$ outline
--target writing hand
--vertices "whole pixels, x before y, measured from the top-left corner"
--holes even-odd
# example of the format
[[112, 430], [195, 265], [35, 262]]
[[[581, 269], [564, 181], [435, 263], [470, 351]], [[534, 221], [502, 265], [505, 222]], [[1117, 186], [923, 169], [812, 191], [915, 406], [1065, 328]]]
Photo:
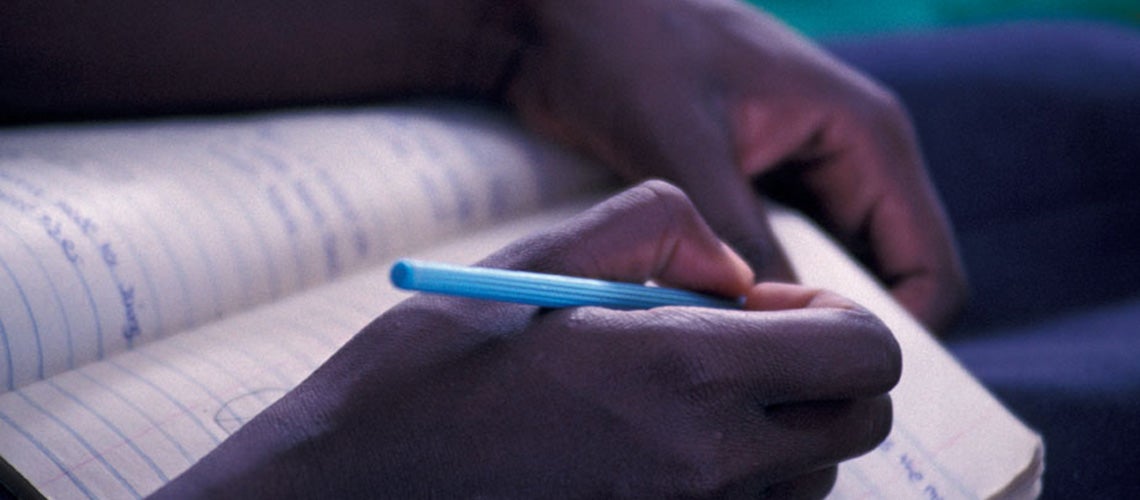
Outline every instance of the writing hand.
[[792, 275], [769, 229], [751, 180], [758, 177], [767, 194], [807, 211], [872, 268], [902, 304], [928, 326], [939, 329], [948, 325], [964, 302], [965, 280], [946, 220], [927, 176], [909, 119], [896, 99], [885, 89], [836, 60], [769, 17], [745, 5], [728, 0], [689, 0], [676, 2], [599, 0], [586, 2], [546, 2], [536, 9], [538, 24], [505, 95], [521, 117], [535, 129], [584, 150], [630, 178], [663, 177], [683, 188], [716, 230], [751, 263], [761, 279], [788, 280]]
[[835, 463], [873, 448], [888, 432], [892, 418], [888, 391], [899, 378], [900, 356], [890, 332], [870, 314], [832, 293], [786, 284], [752, 285], [753, 277], [744, 262], [716, 238], [678, 188], [653, 181], [624, 192], [561, 226], [515, 243], [483, 261], [483, 265], [638, 282], [649, 280], [730, 296], [746, 295], [749, 312], [677, 307], [627, 312], [589, 307], [558, 310], [424, 294], [405, 301], [370, 324], [305, 382], [246, 426], [160, 494], [300, 495], [421, 497], [426, 496], [642, 496], [791, 494], [822, 497], [834, 483]]

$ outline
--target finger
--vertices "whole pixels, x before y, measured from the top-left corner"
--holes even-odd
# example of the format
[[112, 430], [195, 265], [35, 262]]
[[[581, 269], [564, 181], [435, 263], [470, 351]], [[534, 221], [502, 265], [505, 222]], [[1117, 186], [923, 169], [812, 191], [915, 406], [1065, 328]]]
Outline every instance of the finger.
[[[634, 312], [592, 308], [577, 308], [557, 311], [541, 316], [556, 338], [577, 340], [559, 348], [560, 356], [543, 357], [542, 368], [562, 385], [584, 393], [574, 374], [595, 373], [589, 390], [598, 390], [615, 400], [614, 415], [634, 416], [633, 421], [669, 422], [669, 427], [685, 437], [674, 444], [691, 452], [680, 457], [712, 468], [696, 476], [696, 484], [717, 489], [761, 476], [769, 484], [828, 466], [873, 448], [890, 430], [890, 400], [884, 394], [898, 378], [897, 366], [881, 366], [899, 361], [874, 362], [885, 355], [874, 348], [884, 330], [871, 333], [872, 340], [856, 328], [838, 328], [819, 318], [807, 319], [837, 336], [806, 338], [806, 344], [789, 349], [761, 336], [757, 329], [784, 330], [791, 338], [802, 337], [803, 332], [782, 328], [787, 323], [771, 322], [751, 331], [740, 325], [787, 313], [725, 311], [676, 307]], [[815, 306], [801, 312], [833, 313], [833, 308]], [[845, 337], [862, 339], [850, 346], [836, 341]], [[762, 342], [762, 346], [741, 347], [748, 340]], [[890, 345], [886, 357], [897, 355], [897, 346]], [[628, 386], [614, 381], [637, 381]], [[568, 347], [574, 355], [566, 358]]]
[[770, 486], [763, 491], [762, 498], [785, 499], [817, 499], [826, 497], [833, 487], [837, 478], [837, 467], [832, 466], [805, 474], [801, 476]]
[[718, 235], [740, 254], [755, 272], [758, 281], [794, 282], [795, 276], [783, 249], [770, 227], [764, 202], [752, 188], [751, 184], [734, 167], [694, 169], [677, 176], [678, 185], [685, 190]]
[[800, 84], [793, 90], [784, 89], [788, 85], [757, 80], [754, 87], [767, 90], [731, 103], [736, 159], [745, 176], [760, 175], [767, 194], [809, 213], [843, 242], [849, 250], [864, 259], [903, 305], [929, 327], [940, 328], [948, 324], [964, 301], [964, 277], [947, 221], [926, 173], [910, 121], [900, 103], [888, 91], [815, 47], [800, 47], [804, 59], [782, 68]]
[[939, 331], [951, 322], [964, 301], [965, 277], [951, 235], [948, 222], [926, 173], [909, 124], [897, 111], [887, 111], [879, 120], [890, 123], [875, 127], [865, 140], [861, 140], [829, 168], [821, 169], [818, 179], [811, 181], [821, 191], [833, 191], [840, 182], [852, 182], [844, 178], [853, 174], [862, 177], [861, 185], [869, 186], [864, 195], [836, 205], [828, 216], [854, 244], [869, 247], [869, 264], [882, 279], [899, 302], [928, 327]]
[[647, 311], [613, 311], [592, 309], [588, 312], [598, 325], [606, 325], [608, 334], [644, 339], [644, 344], [653, 346], [653, 358], [645, 361], [678, 391], [690, 394], [692, 398], [722, 397], [725, 390], [739, 390], [740, 397], [748, 397], [747, 404], [771, 405], [796, 402], [870, 397], [885, 393], [897, 383], [901, 369], [901, 357], [898, 346], [888, 329], [874, 316], [852, 305], [848, 308], [819, 307], [774, 312], [720, 311], [680, 307], [660, 308]]
[[764, 453], [784, 457], [782, 464], [790, 474], [831, 466], [871, 451], [883, 441], [890, 432], [893, 421], [893, 410], [891, 398], [885, 394], [873, 398], [799, 403], [769, 407], [765, 413], [761, 430], [758, 434], [756, 446], [762, 447]]
[[667, 112], [649, 112], [632, 115], [636, 129], [646, 131], [646, 147], [630, 160], [636, 172], [638, 164], [645, 166], [644, 171], [662, 172], [686, 192], [718, 235], [740, 253], [751, 266], [760, 281], [794, 281], [794, 273], [769, 225], [765, 207], [739, 165], [733, 140], [726, 125], [728, 117], [723, 97], [710, 97], [707, 89], [698, 82], [667, 79], [651, 89], [656, 107]]
[[[620, 193], [553, 229], [516, 241], [482, 261], [481, 265], [640, 283], [655, 280], [661, 283], [736, 298], [748, 291], [754, 280], [752, 272], [739, 256], [718, 239], [679, 189], [661, 181], [650, 181]], [[489, 334], [509, 323], [518, 329], [533, 313], [533, 308], [516, 305], [453, 297], [418, 296], [394, 309], [399, 312], [420, 308], [437, 311], [431, 315], [436, 322], [468, 326], [440, 329], [459, 332], [469, 340], [451, 342], [447, 344], [462, 347], [481, 340], [485, 335], [475, 335], [475, 330]], [[484, 330], [480, 325], [493, 325]]]
[[485, 261], [484, 265], [522, 268], [537, 271], [641, 283], [652, 280], [675, 286], [733, 297], [740, 297], [751, 287], [754, 277], [747, 264], [717, 237], [678, 188], [661, 181], [649, 181], [621, 193], [550, 231], [517, 242]]
[[[783, 250], [771, 229], [763, 202], [737, 164], [735, 151], [721, 121], [721, 117], [703, 112], [700, 105], [672, 106], [668, 115], [654, 117], [652, 122], [636, 124], [650, 131], [651, 143], [632, 161], [656, 167], [641, 169], [663, 173], [685, 191], [717, 234], [741, 255], [751, 266], [759, 281], [794, 281], [795, 277]], [[693, 92], [686, 93], [684, 88], [676, 89], [676, 95], [668, 94], [671, 89], [666, 87], [662, 102], [684, 102]], [[635, 165], [631, 170], [640, 171]]]
[[[816, 125], [814, 140], [806, 141], [798, 151], [786, 152], [784, 165], [764, 181], [773, 195], [809, 213], [838, 237], [848, 249], [863, 259], [891, 290], [897, 300], [929, 328], [941, 329], [950, 322], [963, 303], [965, 287], [964, 275], [946, 218], [924, 168], [914, 135], [904, 111], [891, 96], [871, 83], [862, 81], [855, 87], [860, 94], [849, 99], [865, 102], [859, 109], [835, 113]], [[751, 164], [750, 169], [771, 168]]]
[[882, 278], [894, 297], [921, 322], [933, 331], [942, 332], [950, 326], [964, 305], [967, 287], [965, 273], [953, 239], [947, 218], [924, 171], [920, 171], [913, 177], [899, 176], [885, 190], [880, 199], [865, 216], [866, 234], [858, 237], [870, 242], [872, 254], [871, 265]]
[[871, 451], [889, 434], [892, 423], [892, 405], [888, 395], [867, 399], [805, 403], [769, 408], [762, 413], [729, 423], [714, 434], [718, 472], [726, 486], [717, 494], [731, 497], [762, 492], [775, 498], [821, 498], [833, 487], [835, 466], [843, 461]]
[[721, 473], [730, 476], [724, 489], [727, 497], [747, 493], [754, 495], [760, 492], [774, 498], [821, 498], [833, 487], [835, 466], [841, 462], [873, 450], [889, 434], [892, 423], [892, 405], [888, 395], [868, 399], [806, 403], [768, 409], [760, 416], [726, 427], [717, 443]]

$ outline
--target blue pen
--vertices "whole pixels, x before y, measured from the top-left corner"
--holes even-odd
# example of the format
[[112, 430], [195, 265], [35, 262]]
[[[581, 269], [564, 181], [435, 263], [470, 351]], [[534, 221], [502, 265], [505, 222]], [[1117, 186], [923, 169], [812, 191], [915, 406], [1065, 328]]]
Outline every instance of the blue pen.
[[730, 309], [741, 309], [743, 300], [733, 300], [677, 289], [540, 273], [476, 267], [466, 267], [407, 259], [396, 261], [391, 270], [390, 279], [395, 286], [402, 289], [556, 308], [580, 306], [597, 306], [615, 309], [643, 309], [672, 305], [695, 306]]

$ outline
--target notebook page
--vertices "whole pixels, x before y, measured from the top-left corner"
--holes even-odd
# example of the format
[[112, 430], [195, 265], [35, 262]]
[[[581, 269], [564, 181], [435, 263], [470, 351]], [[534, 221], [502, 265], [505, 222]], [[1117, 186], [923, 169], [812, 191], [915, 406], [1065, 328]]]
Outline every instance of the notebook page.
[[[128, 498], [151, 491], [202, 456], [239, 425], [294, 385], [376, 314], [407, 295], [388, 286], [385, 266], [186, 334], [184, 334], [0, 397], [0, 453], [46, 495]], [[985, 498], [1007, 487], [1020, 473], [1031, 494], [1040, 474], [1040, 440], [994, 401], [861, 271], [813, 227], [795, 215], [773, 214], [773, 226], [805, 282], [838, 290], [875, 311], [895, 332], [904, 351], [904, 379], [892, 393], [895, 410], [894, 429], [882, 447], [843, 465], [832, 498]], [[424, 253], [419, 257], [461, 263], [471, 262], [520, 235], [545, 227], [570, 213], [560, 212], [508, 224]], [[94, 385], [88, 379], [100, 379], [106, 387]]]
[[397, 252], [561, 200], [606, 178], [558, 150], [528, 138], [501, 116], [470, 107], [422, 106], [307, 112], [246, 117], [41, 127], [0, 131], [0, 392], [168, 335], [372, 265]]
[[902, 350], [903, 370], [900, 382], [891, 393], [895, 417], [891, 433], [875, 451], [841, 465], [839, 477], [831, 497], [839, 499], [881, 498], [913, 498], [932, 499], [1008, 497], [1031, 498], [1039, 494], [1043, 460], [1042, 438], [1021, 423], [991, 395], [900, 306], [880, 286], [807, 220], [784, 211], [773, 214], [773, 225], [799, 278], [806, 284], [838, 291], [875, 313], [894, 333]]
[[[138, 498], [151, 492], [193, 464], [245, 422], [306, 377], [365, 324], [409, 294], [392, 288], [387, 279], [388, 264], [118, 355], [0, 395], [0, 455], [46, 497]], [[415, 254], [422, 258], [470, 264], [517, 237], [548, 226], [582, 209], [578, 206], [524, 219]]]

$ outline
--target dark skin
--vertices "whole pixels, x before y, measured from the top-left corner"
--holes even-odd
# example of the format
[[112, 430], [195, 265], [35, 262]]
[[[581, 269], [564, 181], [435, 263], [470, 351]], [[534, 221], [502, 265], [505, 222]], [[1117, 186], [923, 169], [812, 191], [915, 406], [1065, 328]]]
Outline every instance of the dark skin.
[[404, 301], [365, 328], [308, 379], [156, 495], [160, 497], [386, 496], [394, 498], [500, 496], [536, 498], [622, 496], [820, 497], [831, 488], [838, 462], [872, 449], [890, 430], [891, 406], [887, 392], [898, 380], [901, 364], [898, 347], [889, 331], [873, 315], [834, 293], [788, 284], [752, 284], [754, 277], [741, 258], [719, 241], [680, 190], [662, 182], [650, 182], [627, 191], [554, 229], [513, 243], [479, 265], [639, 282], [650, 280], [730, 296], [746, 296], [746, 312], [680, 307], [625, 312], [591, 307], [557, 310], [424, 294]]
[[[490, 265], [640, 282], [649, 279], [729, 296], [747, 294], [751, 311], [730, 313], [679, 308], [623, 313], [590, 308], [544, 312], [521, 306], [424, 297], [410, 300], [372, 323], [310, 378], [176, 481], [163, 493], [311, 494], [306, 488], [344, 488], [341, 494], [570, 496], [715, 494], [821, 496], [832, 487], [837, 462], [872, 448], [889, 430], [889, 389], [898, 377], [898, 351], [889, 333], [872, 316], [834, 294], [771, 281], [793, 278], [767, 223], [757, 187], [806, 211], [865, 261], [909, 311], [936, 331], [949, 324], [964, 300], [965, 281], [946, 220], [927, 177], [907, 114], [889, 92], [826, 54], [763, 13], [729, 0], [456, 0], [294, 2], [150, 2], [123, 0], [110, 9], [84, 4], [9, 2], [0, 9], [0, 119], [8, 122], [224, 111], [435, 96], [477, 99], [507, 108], [532, 130], [583, 152], [632, 180], [665, 177], [689, 194], [656, 184], [630, 192], [553, 232], [514, 245], [486, 261]], [[660, 248], [692, 248], [675, 255]]]

